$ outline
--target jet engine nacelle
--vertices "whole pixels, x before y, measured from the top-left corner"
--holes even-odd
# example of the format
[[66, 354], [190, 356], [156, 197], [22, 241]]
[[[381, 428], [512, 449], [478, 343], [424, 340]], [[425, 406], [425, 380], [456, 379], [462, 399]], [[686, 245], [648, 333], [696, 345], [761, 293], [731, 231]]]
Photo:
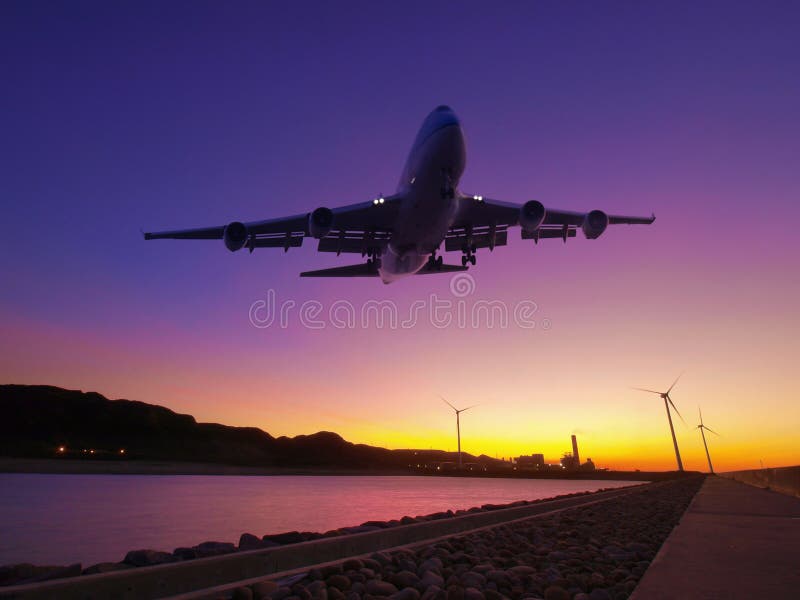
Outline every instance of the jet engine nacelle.
[[232, 222], [225, 227], [223, 237], [225, 245], [231, 252], [240, 250], [246, 243], [248, 239], [248, 231], [246, 226], [240, 222]]
[[537, 231], [544, 221], [546, 214], [546, 210], [541, 202], [535, 200], [531, 200], [524, 203], [520, 209], [519, 222], [522, 229], [531, 233]]
[[319, 207], [309, 214], [308, 221], [308, 229], [311, 236], [318, 239], [325, 237], [332, 230], [334, 219], [334, 215], [331, 209], [324, 207]]
[[600, 210], [593, 210], [587, 213], [582, 224], [582, 231], [587, 239], [596, 239], [605, 231], [609, 223], [609, 218], [607, 214]]

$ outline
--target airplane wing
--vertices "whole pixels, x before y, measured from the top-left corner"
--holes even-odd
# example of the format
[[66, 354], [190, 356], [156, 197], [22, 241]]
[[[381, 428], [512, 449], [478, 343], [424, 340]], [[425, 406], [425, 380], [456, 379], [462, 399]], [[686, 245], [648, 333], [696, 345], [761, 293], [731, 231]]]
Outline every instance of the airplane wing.
[[598, 210], [586, 212], [567, 211], [544, 206], [535, 200], [521, 205], [477, 196], [463, 195], [461, 199], [458, 215], [445, 241], [445, 250], [461, 250], [470, 242], [472, 246], [477, 248], [486, 247], [492, 248], [507, 244], [508, 228], [518, 226], [522, 228], [521, 235], [522, 239], [533, 239], [536, 243], [540, 239], [561, 238], [564, 242], [571, 237], [575, 237], [578, 229], [582, 229], [586, 237], [595, 238], [602, 234], [608, 225], [627, 224], [651, 224], [655, 219], [655, 215], [648, 217], [616, 215], [610, 215]]
[[[397, 195], [331, 209], [321, 208], [311, 212], [280, 218], [240, 223], [236, 222], [210, 227], [152, 232], [143, 233], [146, 240], [161, 239], [171, 239], [224, 240], [229, 249], [237, 250], [243, 247], [249, 248], [276, 247], [288, 248], [301, 246], [305, 237], [315, 237], [320, 239], [320, 251], [361, 252], [384, 243], [391, 232], [397, 217], [401, 198]], [[318, 214], [321, 220], [317, 229], [313, 230], [314, 219]]]

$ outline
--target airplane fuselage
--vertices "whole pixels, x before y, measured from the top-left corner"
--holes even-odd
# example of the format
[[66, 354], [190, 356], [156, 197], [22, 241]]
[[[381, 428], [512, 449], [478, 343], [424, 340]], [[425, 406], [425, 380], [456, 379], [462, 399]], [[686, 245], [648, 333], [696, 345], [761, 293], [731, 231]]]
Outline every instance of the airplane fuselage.
[[459, 201], [458, 184], [465, 168], [466, 150], [464, 137], [460, 121], [449, 107], [440, 106], [428, 115], [418, 133], [403, 170], [397, 191], [403, 198], [397, 220], [388, 243], [382, 253], [378, 271], [382, 280], [387, 283], [418, 272], [442, 243], [457, 214]]

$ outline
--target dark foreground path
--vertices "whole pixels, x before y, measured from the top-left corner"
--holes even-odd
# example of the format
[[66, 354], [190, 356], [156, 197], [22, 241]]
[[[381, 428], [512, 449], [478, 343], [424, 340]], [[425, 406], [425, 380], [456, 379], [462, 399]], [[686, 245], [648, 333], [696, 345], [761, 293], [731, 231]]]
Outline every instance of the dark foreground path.
[[664, 544], [632, 596], [632, 600], [701, 599], [800, 599], [800, 499], [757, 488], [714, 476], [708, 477], [679, 524]]

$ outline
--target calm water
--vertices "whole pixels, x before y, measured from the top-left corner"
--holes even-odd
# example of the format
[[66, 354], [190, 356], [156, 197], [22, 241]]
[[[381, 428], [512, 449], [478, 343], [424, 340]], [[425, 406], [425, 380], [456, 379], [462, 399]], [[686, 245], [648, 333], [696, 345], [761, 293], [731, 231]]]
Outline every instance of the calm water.
[[571, 492], [623, 486], [632, 482], [612, 481], [528, 480], [379, 476], [188, 476], [0, 474], [0, 563], [29, 562], [40, 564], [92, 563], [122, 560], [129, 549], [150, 548], [168, 551], [180, 546], [190, 546], [208, 540], [237, 542], [240, 534], [247, 531], [258, 535], [294, 530], [325, 531], [370, 520], [386, 520], [452, 509], [468, 508], [486, 503], [498, 503], [545, 498]]

